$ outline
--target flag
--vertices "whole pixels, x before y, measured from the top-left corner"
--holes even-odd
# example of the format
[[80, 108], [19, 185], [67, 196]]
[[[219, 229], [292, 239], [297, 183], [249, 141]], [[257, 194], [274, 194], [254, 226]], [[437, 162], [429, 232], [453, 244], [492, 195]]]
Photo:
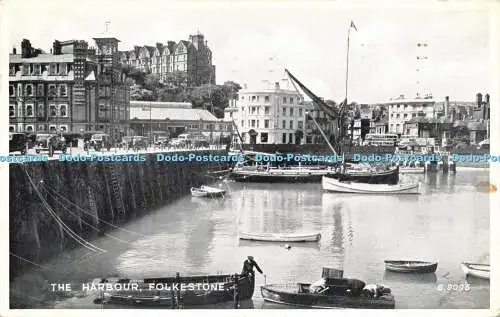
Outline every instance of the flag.
[[357, 28], [352, 20], [351, 21], [350, 27], [354, 28], [357, 32], [358, 31]]

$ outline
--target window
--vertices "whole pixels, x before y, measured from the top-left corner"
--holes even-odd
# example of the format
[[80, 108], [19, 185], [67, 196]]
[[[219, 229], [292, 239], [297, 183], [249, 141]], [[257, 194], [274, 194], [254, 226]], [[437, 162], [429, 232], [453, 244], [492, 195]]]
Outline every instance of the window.
[[27, 84], [25, 88], [26, 90], [26, 96], [33, 96], [33, 86], [31, 84]]
[[290, 97], [290, 104], [293, 104], [294, 100], [294, 98], [292, 97]]
[[404, 117], [404, 118], [408, 118], [406, 117], [408, 116], [405, 112]]
[[299, 116], [302, 116], [303, 114], [303, 109], [301, 108], [299, 108]]
[[298, 121], [298, 129], [303, 129], [303, 121]]
[[55, 105], [54, 104], [50, 104], [52, 105], [49, 105], [49, 116], [51, 117], [55, 117], [57, 114], [57, 110]]
[[287, 104], [285, 103], [287, 102], [286, 97], [283, 97], [283, 104]]
[[261, 133], [261, 138], [260, 142], [263, 143], [267, 143], [268, 141], [268, 133]]
[[391, 118], [394, 118], [394, 114], [391, 114]]
[[11, 105], [13, 104], [9, 105], [9, 117], [15, 117], [15, 105]]
[[24, 76], [29, 75], [29, 65], [23, 65], [22, 68], [22, 75]]
[[412, 113], [412, 118], [414, 118], [418, 115], [416, 113]]
[[36, 64], [35, 66], [34, 64], [34, 68], [33, 75], [37, 76], [41, 75], [41, 66], [40, 64]]
[[44, 115], [44, 105], [45, 104], [41, 103], [39, 105], [38, 103], [37, 112], [37, 116], [39, 117], [43, 117]]
[[261, 120], [256, 120], [257, 125], [256, 126], [258, 129], [259, 127], [259, 121]]
[[54, 84], [50, 84], [49, 86], [49, 90], [48, 88], [49, 92], [48, 93], [49, 97], [55, 97], [56, 95], [56, 86]]
[[68, 128], [66, 125], [61, 125], [59, 128], [60, 131], [62, 132], [66, 132]]
[[241, 127], [244, 127], [244, 120], [241, 120]]
[[23, 117], [24, 115], [24, 105], [23, 107], [22, 103], [18, 103], [18, 117]]
[[293, 116], [293, 109], [291, 106], [290, 111], [290, 116]]
[[397, 114], [396, 117], [399, 118], [400, 118], [400, 114]]
[[286, 122], [284, 119], [282, 122], [282, 128], [285, 129], [286, 129]]
[[34, 105], [32, 104], [26, 104], [26, 116], [29, 117], [33, 117], [34, 115]]
[[289, 133], [289, 143], [293, 143], [293, 133]]
[[15, 96], [15, 90], [13, 85], [9, 85], [9, 96]]
[[283, 116], [286, 116], [286, 107], [283, 107]]
[[52, 63], [51, 63], [49, 67], [49, 75], [53, 75], [52, 76], [56, 75], [56, 64]]
[[63, 97], [67, 96], [67, 87], [64, 83], [64, 85], [60, 85], [59, 88], [59, 95], [61, 96], [65, 96]]
[[256, 107], [251, 107], [251, 114], [255, 114], [256, 110]]
[[18, 90], [17, 94], [18, 96], [22, 96], [23, 95], [22, 92], [22, 84], [18, 84]]
[[264, 128], [269, 128], [269, 121], [270, 120], [266, 119], [264, 121]]
[[49, 132], [53, 133], [57, 131], [57, 129], [55, 125], [50, 125], [49, 128]]
[[43, 96], [44, 94], [44, 85], [42, 84], [38, 84], [37, 89], [37, 96]]
[[269, 102], [270, 101], [269, 96], [264, 96], [264, 100], [265, 102]]
[[29, 132], [35, 131], [34, 130], [34, 129], [33, 125], [27, 125], [26, 127], [26, 131]]
[[9, 127], [9, 132], [15, 132], [15, 126], [11, 125]]
[[43, 125], [38, 125], [37, 130], [38, 131], [45, 131], [45, 126]]
[[312, 144], [312, 136], [306, 136], [306, 144]]
[[290, 129], [293, 129], [293, 120], [291, 120], [289, 121]]
[[251, 120], [251, 127], [254, 128], [255, 126], [255, 120]]
[[256, 96], [252, 96], [251, 100], [253, 103], [256, 99]]
[[285, 144], [286, 142], [286, 138], [287, 134], [286, 133], [282, 133], [282, 143]]
[[264, 114], [267, 115], [270, 113], [270, 107], [266, 106], [265, 108], [264, 106]]

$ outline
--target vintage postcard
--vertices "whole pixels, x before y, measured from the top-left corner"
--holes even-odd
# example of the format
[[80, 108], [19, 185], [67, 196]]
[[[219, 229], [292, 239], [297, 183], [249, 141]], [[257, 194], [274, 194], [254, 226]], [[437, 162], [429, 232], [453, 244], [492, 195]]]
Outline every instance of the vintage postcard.
[[439, 314], [450, 309], [463, 316], [497, 316], [499, 294], [494, 285], [495, 227], [499, 203], [499, 104], [500, 4], [495, 1], [412, 1], [372, 3], [332, 1], [186, 2], [90, 0], [86, 1], [18, 0], [0, 2], [1, 39], [1, 64], [2, 132], [10, 137], [0, 156], [3, 183], [2, 316], [23, 316], [114, 313], [193, 314], [193, 308], [219, 314], [254, 314], [276, 308], [289, 315], [320, 314], [316, 309], [333, 308], [347, 314], [394, 310], [400, 313]]

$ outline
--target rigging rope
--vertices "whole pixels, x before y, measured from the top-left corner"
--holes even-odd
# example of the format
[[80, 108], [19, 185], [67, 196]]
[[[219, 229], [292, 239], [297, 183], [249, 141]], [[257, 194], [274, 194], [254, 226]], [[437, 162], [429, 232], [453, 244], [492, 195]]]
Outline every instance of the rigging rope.
[[39, 190], [23, 164], [24, 169], [29, 181], [34, 189], [43, 205], [49, 213], [54, 219], [70, 237], [74, 239], [77, 243], [86, 248], [92, 251], [96, 252], [100, 251], [101, 252], [107, 252], [107, 251], [96, 246], [87, 241], [78, 235], [61, 220], [43, 197]]
[[56, 271], [55, 270], [41, 265], [31, 261], [25, 258], [15, 254], [9, 251], [9, 254], [21, 260], [31, 264], [35, 266], [40, 267], [40, 268], [52, 271]]

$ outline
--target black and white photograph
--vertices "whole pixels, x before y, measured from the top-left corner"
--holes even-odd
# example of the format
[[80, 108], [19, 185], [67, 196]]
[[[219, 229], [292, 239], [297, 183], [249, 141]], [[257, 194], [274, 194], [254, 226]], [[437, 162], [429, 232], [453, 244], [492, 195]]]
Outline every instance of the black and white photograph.
[[88, 0], [84, 1], [0, 0], [3, 126], [10, 139], [0, 156], [5, 202], [3, 210], [3, 310], [7, 316], [34, 316], [40, 308], [59, 313], [61, 309], [82, 310], [165, 310], [248, 310], [283, 309], [305, 312], [326, 308], [356, 310], [388, 309], [475, 310], [474, 317], [498, 314], [498, 295], [490, 281], [490, 265], [494, 264], [493, 231], [498, 204], [499, 126], [500, 3], [496, 1], [410, 1], [373, 3], [336, 1], [212, 2]]

